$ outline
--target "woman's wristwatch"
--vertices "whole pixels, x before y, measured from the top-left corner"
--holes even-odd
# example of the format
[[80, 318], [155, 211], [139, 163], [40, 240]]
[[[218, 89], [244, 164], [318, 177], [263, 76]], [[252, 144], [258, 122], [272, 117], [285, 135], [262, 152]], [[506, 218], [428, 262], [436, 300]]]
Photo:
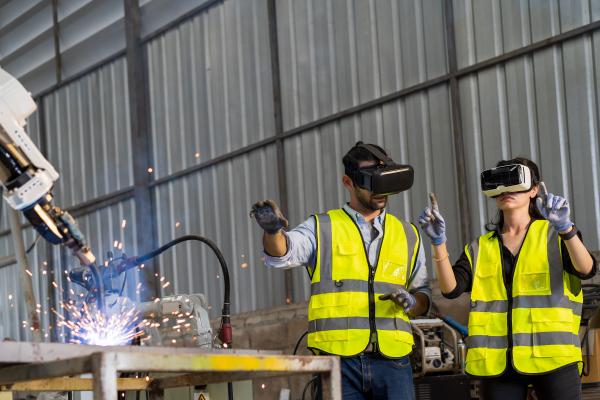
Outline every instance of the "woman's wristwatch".
[[573, 226], [566, 232], [564, 233], [560, 233], [559, 231], [559, 235], [562, 239], [564, 241], [568, 240], [572, 238], [577, 235], [578, 231], [575, 225], [571, 225]]

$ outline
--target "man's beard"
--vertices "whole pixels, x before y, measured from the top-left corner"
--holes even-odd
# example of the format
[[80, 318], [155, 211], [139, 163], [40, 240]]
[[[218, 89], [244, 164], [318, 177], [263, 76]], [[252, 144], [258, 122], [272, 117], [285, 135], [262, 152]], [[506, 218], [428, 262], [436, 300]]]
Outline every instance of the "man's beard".
[[369, 211], [377, 211], [382, 209], [386, 207], [387, 203], [387, 196], [384, 196], [383, 202], [380, 200], [374, 200], [372, 195], [365, 195], [361, 192], [357, 192], [357, 198], [362, 206]]

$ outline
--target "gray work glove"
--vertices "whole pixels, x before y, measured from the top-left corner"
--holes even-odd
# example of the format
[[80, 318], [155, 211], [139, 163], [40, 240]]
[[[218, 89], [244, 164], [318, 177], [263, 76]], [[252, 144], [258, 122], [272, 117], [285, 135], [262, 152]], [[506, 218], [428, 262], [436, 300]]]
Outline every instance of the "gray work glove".
[[390, 300], [399, 306], [403, 308], [405, 312], [409, 312], [416, 304], [416, 298], [406, 290], [403, 288], [399, 288], [391, 292], [380, 296], [379, 297], [380, 300]]
[[283, 228], [287, 228], [288, 222], [276, 203], [271, 200], [265, 200], [255, 203], [252, 207], [250, 213], [250, 217], [255, 219], [262, 229], [269, 234], [275, 234]]
[[538, 197], [536, 199], [536, 207], [545, 219], [547, 219], [556, 231], [561, 232], [567, 232], [573, 225], [570, 219], [570, 208], [567, 200], [562, 197], [548, 192], [544, 183], [540, 181]]
[[430, 202], [430, 206], [427, 206], [419, 217], [418, 221], [422, 230], [430, 239], [433, 245], [440, 245], [446, 242], [446, 232], [445, 221], [440, 212], [439, 211], [438, 203], [434, 193], [429, 193]]

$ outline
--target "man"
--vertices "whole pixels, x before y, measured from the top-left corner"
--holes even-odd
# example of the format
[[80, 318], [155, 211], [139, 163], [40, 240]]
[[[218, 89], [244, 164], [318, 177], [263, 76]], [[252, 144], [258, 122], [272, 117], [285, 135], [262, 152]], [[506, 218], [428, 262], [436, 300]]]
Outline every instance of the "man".
[[413, 172], [411, 167], [395, 164], [379, 146], [358, 142], [343, 158], [345, 173], [341, 180], [350, 195], [350, 200], [343, 208], [312, 216], [293, 230], [285, 232], [288, 223], [276, 204], [270, 200], [258, 202], [253, 207], [251, 213], [265, 232], [263, 238], [266, 266], [277, 267], [307, 266], [311, 280], [311, 296], [309, 304], [309, 326], [308, 347], [317, 354], [341, 355], [343, 399], [413, 399], [414, 395], [410, 362], [408, 356], [412, 350], [413, 338], [407, 314], [415, 316], [426, 313], [431, 302], [424, 253], [418, 231], [414, 225], [397, 219], [386, 211], [388, 195], [408, 189], [412, 184]]

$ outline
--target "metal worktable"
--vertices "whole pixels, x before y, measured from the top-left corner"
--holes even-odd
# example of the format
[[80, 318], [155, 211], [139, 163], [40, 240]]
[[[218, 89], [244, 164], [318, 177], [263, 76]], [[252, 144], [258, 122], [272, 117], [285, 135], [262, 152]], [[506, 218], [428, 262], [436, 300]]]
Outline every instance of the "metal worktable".
[[[117, 400], [117, 390], [149, 390], [153, 399], [162, 399], [166, 388], [189, 386], [298, 374], [321, 373], [324, 399], [341, 400], [341, 380], [340, 365], [338, 357], [286, 356], [251, 350], [206, 350], [182, 348], [127, 346], [117, 347], [105, 347], [69, 344], [14, 342], [0, 343], [0, 389], [16, 391], [66, 391], [93, 390], [95, 400]], [[167, 377], [117, 378], [118, 372], [164, 372], [175, 373]], [[76, 376], [88, 373], [93, 374], [93, 378], [81, 378]]]

